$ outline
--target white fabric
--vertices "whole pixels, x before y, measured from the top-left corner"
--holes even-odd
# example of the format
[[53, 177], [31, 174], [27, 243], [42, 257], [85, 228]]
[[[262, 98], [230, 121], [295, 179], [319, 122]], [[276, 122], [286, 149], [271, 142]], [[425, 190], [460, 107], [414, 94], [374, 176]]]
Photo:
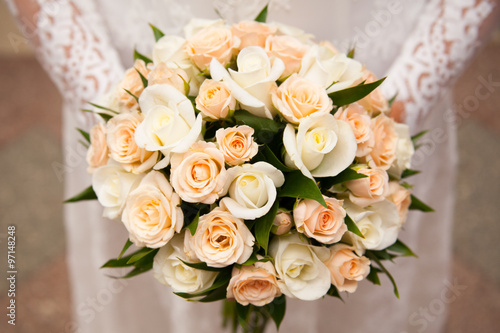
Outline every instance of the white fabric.
[[[452, 103], [449, 94], [450, 82], [459, 74], [477, 46], [479, 25], [492, 10], [492, 6], [487, 0], [432, 0], [426, 1], [378, 0], [324, 1], [272, 0], [267, 21], [276, 21], [299, 27], [317, 36], [318, 40], [330, 40], [344, 51], [356, 44], [356, 57], [379, 76], [389, 73], [384, 89], [390, 96], [399, 90], [399, 97], [406, 102], [409, 121], [414, 133], [424, 128], [431, 130], [427, 144], [417, 156], [415, 168], [424, 171], [421, 176], [410, 178], [410, 182], [416, 184], [415, 194], [438, 211], [432, 214], [412, 213], [401, 236], [418, 254], [420, 258], [399, 260], [397, 265], [388, 265], [399, 285], [401, 297], [399, 301], [392, 295], [392, 286], [386, 278], [382, 279], [382, 288], [363, 281], [356, 293], [345, 297], [346, 304], [332, 298], [314, 302], [289, 301], [282, 332], [440, 332], [446, 319], [445, 307], [435, 307], [446, 302], [443, 297], [449, 264], [453, 198], [453, 183], [456, 159], [455, 135], [451, 119], [443, 116]], [[90, 178], [85, 171], [85, 152], [78, 148], [76, 127], [89, 128], [92, 120], [80, 111], [86, 101], [95, 100], [115, 83], [123, 72], [123, 65], [131, 66], [133, 46], [146, 53], [151, 49], [153, 39], [147, 23], [151, 22], [167, 33], [179, 33], [191, 17], [217, 18], [213, 6], [224, 17], [231, 21], [254, 18], [268, 0], [247, 1], [243, 0], [144, 0], [140, 1], [38, 0], [40, 11], [37, 34], [37, 56], [64, 96], [64, 145], [66, 172], [66, 196], [73, 195], [90, 184]], [[211, 332], [219, 328], [220, 304], [191, 304], [177, 297], [147, 274], [134, 279], [117, 282], [104, 274], [117, 275], [116, 271], [103, 271], [98, 269], [106, 260], [117, 255], [128, 235], [121, 223], [101, 219], [102, 210], [96, 202], [65, 205], [69, 270], [73, 290], [74, 322], [67, 325], [68, 331], [89, 332]], [[421, 309], [428, 309], [425, 315]]]

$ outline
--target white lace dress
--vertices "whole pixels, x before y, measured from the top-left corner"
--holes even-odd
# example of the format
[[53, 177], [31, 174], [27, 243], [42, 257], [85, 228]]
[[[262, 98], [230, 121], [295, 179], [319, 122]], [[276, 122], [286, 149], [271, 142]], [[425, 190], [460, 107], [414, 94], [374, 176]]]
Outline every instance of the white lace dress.
[[[364, 281], [356, 293], [345, 296], [345, 304], [332, 297], [313, 302], [289, 301], [282, 332], [440, 332], [445, 324], [448, 283], [453, 196], [456, 157], [454, 124], [449, 91], [450, 83], [461, 71], [478, 46], [479, 27], [492, 11], [494, 5], [486, 0], [432, 0], [428, 1], [372, 0], [331, 1], [325, 0], [271, 0], [268, 19], [296, 26], [317, 36], [318, 40], [330, 40], [344, 51], [356, 44], [356, 57], [379, 76], [389, 75], [383, 86], [389, 97], [398, 91], [398, 98], [405, 102], [409, 122], [414, 133], [424, 128], [430, 130], [423, 147], [415, 156], [413, 168], [423, 170], [422, 176], [410, 178], [410, 182], [416, 184], [415, 194], [437, 210], [432, 214], [412, 213], [401, 236], [420, 258], [400, 260], [397, 265], [388, 265], [398, 283], [401, 299], [395, 299], [389, 280], [383, 278], [381, 288]], [[141, 1], [37, 0], [34, 5], [37, 16], [35, 33], [32, 37], [39, 59], [60, 90], [64, 99], [64, 140], [66, 192], [67, 196], [77, 193], [90, 184], [90, 177], [86, 174], [85, 151], [80, 148], [75, 127], [90, 128], [93, 120], [79, 110], [85, 102], [95, 100], [120, 79], [124, 67], [131, 66], [134, 46], [146, 54], [151, 48], [153, 39], [147, 23], [152, 23], [168, 34], [178, 34], [191, 17], [217, 18], [214, 8], [229, 21], [254, 18], [268, 0], [145, 0]], [[219, 304], [193, 304], [177, 297], [147, 274], [130, 280], [111, 279], [99, 267], [108, 259], [116, 256], [127, 238], [126, 229], [118, 222], [101, 219], [102, 210], [97, 203], [80, 203], [65, 206], [68, 256], [75, 320], [66, 326], [66, 332], [212, 332], [218, 329], [221, 321]], [[19, 0], [11, 2], [11, 10], [19, 17], [25, 15], [20, 9], [27, 0]]]

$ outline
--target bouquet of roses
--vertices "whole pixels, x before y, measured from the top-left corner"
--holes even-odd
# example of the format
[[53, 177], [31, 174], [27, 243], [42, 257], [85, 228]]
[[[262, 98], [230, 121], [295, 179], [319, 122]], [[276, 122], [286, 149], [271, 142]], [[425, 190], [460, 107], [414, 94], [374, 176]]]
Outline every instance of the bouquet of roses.
[[[381, 261], [414, 254], [397, 238], [409, 209], [432, 210], [410, 194], [411, 187], [402, 179], [417, 173], [409, 168], [414, 146], [407, 126], [396, 122], [390, 117], [390, 103], [377, 88], [382, 82], [353, 58], [354, 50], [344, 55], [328, 42], [315, 43], [311, 36], [291, 27], [265, 23], [267, 8], [253, 21], [246, 21], [230, 26], [223, 21], [193, 20], [185, 29], [185, 37], [167, 36], [152, 25], [156, 41], [150, 58], [135, 51], [135, 65], [128, 70], [120, 83], [90, 110], [103, 119], [88, 132], [79, 130], [88, 141], [88, 169], [92, 176], [92, 186], [68, 201], [97, 199], [104, 208], [104, 217], [121, 220], [130, 235], [120, 255], [102, 267], [131, 267], [128, 278], [152, 269], [155, 278], [183, 298], [204, 302], [225, 300], [224, 315], [231, 317], [235, 329], [239, 322], [244, 329], [258, 331], [256, 320], [272, 318], [278, 327], [285, 313], [285, 296], [311, 301], [328, 295], [340, 297], [340, 292], [355, 292], [358, 282], [365, 279], [380, 285], [379, 273], [387, 274], [397, 292], [396, 283]], [[132, 244], [140, 249], [125, 255]]]

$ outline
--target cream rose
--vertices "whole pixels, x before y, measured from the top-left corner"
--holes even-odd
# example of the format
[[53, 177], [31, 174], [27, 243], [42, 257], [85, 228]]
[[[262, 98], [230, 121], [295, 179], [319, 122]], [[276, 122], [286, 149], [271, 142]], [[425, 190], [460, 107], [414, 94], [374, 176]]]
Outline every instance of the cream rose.
[[192, 293], [196, 293], [207, 289], [211, 287], [218, 273], [213, 271], [209, 271], [192, 268], [183, 263], [180, 259], [186, 262], [190, 261], [184, 252], [183, 247], [183, 236], [179, 235], [175, 235], [168, 244], [162, 247], [154, 257], [153, 268], [153, 275], [160, 283], [172, 287], [173, 292]]
[[207, 214], [201, 216], [194, 236], [186, 232], [186, 241], [189, 242], [189, 247], [193, 251], [197, 258], [211, 267], [225, 267], [236, 263], [241, 264], [248, 260], [252, 253], [255, 239], [250, 231], [243, 221], [220, 207], [217, 207]]
[[240, 304], [245, 306], [249, 304], [257, 306], [263, 306], [272, 302], [275, 297], [279, 297], [282, 294], [278, 286], [276, 278], [276, 272], [271, 262], [256, 262], [255, 264], [246, 266], [236, 267], [233, 268], [231, 279], [227, 288], [227, 298], [233, 298]]
[[288, 212], [284, 211], [280, 209], [277, 213], [275, 218], [273, 222], [273, 225], [271, 231], [274, 234], [279, 235], [283, 235], [287, 233], [292, 229], [293, 223], [292, 214]]
[[398, 137], [395, 154], [396, 158], [391, 166], [388, 171], [390, 174], [395, 176], [399, 178], [404, 170], [411, 168], [411, 160], [413, 155], [415, 151], [411, 138], [409, 126], [405, 124], [395, 123], [395, 130]]
[[142, 178], [142, 175], [137, 175], [127, 172], [118, 164], [109, 164], [96, 169], [92, 176], [92, 186], [97, 196], [99, 203], [104, 207], [103, 216], [110, 219], [114, 219], [120, 216], [124, 207], [128, 194], [138, 185]]
[[338, 243], [329, 248], [330, 252], [330, 256], [325, 263], [329, 270], [331, 275], [331, 283], [336, 287], [339, 292], [345, 291], [351, 293], [355, 292], [359, 281], [363, 280], [370, 273], [370, 261], [367, 257], [357, 255], [354, 248], [346, 244]]
[[159, 153], [146, 150], [138, 147], [135, 141], [135, 132], [137, 127], [143, 120], [143, 115], [137, 112], [131, 112], [129, 113], [123, 113], [116, 116], [109, 120], [107, 124], [107, 144], [109, 148], [111, 158], [122, 165], [126, 171], [134, 173], [142, 173], [152, 168], [157, 162]]
[[283, 79], [294, 73], [298, 73], [300, 69], [302, 59], [309, 49], [309, 45], [303, 43], [294, 37], [287, 35], [282, 35], [278, 36], [269, 36], [265, 42], [265, 49], [270, 58], [275, 57], [281, 59], [285, 65], [285, 69], [280, 78]]
[[206, 120], [216, 120], [226, 118], [230, 113], [230, 111], [234, 111], [236, 106], [236, 101], [231, 92], [225, 83], [208, 79], [203, 82], [200, 88], [199, 94], [196, 98], [196, 106], [201, 112]]
[[232, 33], [240, 39], [241, 43], [239, 47], [241, 49], [250, 46], [255, 46], [264, 47], [268, 36], [275, 34], [277, 29], [274, 27], [267, 24], [253, 21], [243, 21], [235, 24], [231, 27]]
[[363, 254], [365, 249], [374, 250], [382, 250], [393, 244], [397, 239], [401, 225], [399, 215], [395, 204], [387, 200], [382, 201], [364, 209], [354, 204], [348, 200], [344, 200], [344, 207], [347, 213], [356, 224], [361, 233], [363, 234], [364, 238], [359, 237], [351, 232], [347, 232], [343, 240], [347, 241], [355, 247], [358, 254]]
[[202, 71], [208, 70], [212, 59], [216, 59], [224, 66], [230, 62], [236, 48], [238, 48], [240, 44], [240, 39], [234, 36], [229, 28], [221, 26], [209, 26], [200, 30], [187, 40], [185, 49], [192, 62]]
[[365, 157], [370, 167], [375, 168], [377, 167], [386, 170], [388, 170], [396, 159], [396, 151], [398, 142], [398, 138], [394, 120], [382, 114], [372, 119], [371, 127], [374, 134], [375, 142], [373, 149], [368, 156]]
[[247, 47], [240, 52], [237, 58], [237, 72], [231, 69], [227, 70], [215, 59], [211, 62], [210, 71], [211, 75], [214, 80], [225, 82], [231, 91], [235, 99], [241, 104], [242, 108], [260, 117], [272, 119], [275, 114], [275, 110], [272, 104], [270, 92], [276, 89], [277, 86], [276, 81], [280, 76], [284, 69], [284, 63], [279, 59], [271, 61], [263, 49], [259, 47]]
[[131, 108], [138, 104], [135, 98], [125, 91], [125, 89], [131, 92], [134, 96], [139, 97], [144, 89], [143, 83], [138, 71], [145, 77], [147, 78], [150, 71], [143, 60], [136, 59], [133, 67], [128, 69], [125, 73], [124, 77], [119, 84], [117, 90], [119, 102], [120, 107]]
[[[155, 43], [152, 54], [153, 61], [155, 68], [162, 63], [172, 70], [179, 69], [183, 70], [187, 75], [189, 79], [185, 81], [190, 84], [190, 96], [196, 96], [198, 92], [198, 88], [205, 78], [199, 74], [200, 72], [196, 66], [194, 65], [185, 51], [186, 40], [181, 37], [170, 35], [165, 35]], [[184, 93], [184, 87], [180, 91]], [[177, 80], [174, 77], [173, 80]]]
[[368, 177], [352, 180], [345, 183], [346, 187], [350, 190], [349, 199], [355, 204], [361, 207], [365, 207], [384, 200], [388, 194], [389, 189], [388, 184], [389, 178], [387, 173], [385, 170], [378, 168], [373, 169], [367, 168], [360, 168], [356, 170], [358, 174], [362, 174], [368, 176]]
[[87, 170], [88, 173], [92, 173], [98, 168], [105, 165], [108, 161], [109, 157], [109, 152], [106, 141], [106, 127], [102, 123], [98, 123], [91, 129], [89, 134], [90, 138], [90, 145], [87, 152], [86, 159], [88, 165]]
[[346, 108], [340, 108], [334, 115], [336, 119], [347, 122], [351, 127], [356, 139], [357, 146], [356, 157], [363, 157], [370, 153], [375, 143], [374, 136], [371, 126], [371, 119], [367, 111], [357, 103], [352, 103]]
[[335, 52], [327, 46], [315, 45], [304, 55], [301, 65], [299, 76], [314, 82], [324, 88], [329, 93], [347, 88], [362, 82], [362, 65], [357, 61], [349, 58], [344, 54]]
[[389, 194], [387, 199], [395, 204], [400, 218], [400, 222], [402, 225], [406, 221], [409, 208], [411, 204], [411, 191], [400, 185], [395, 181], [390, 181], [389, 184]]
[[211, 204], [215, 202], [223, 192], [225, 183], [227, 178], [224, 162], [224, 157], [221, 151], [217, 149], [215, 144], [202, 141], [198, 141], [191, 146], [187, 152], [173, 154], [171, 160], [171, 183], [175, 190], [185, 202]]
[[[389, 112], [389, 106], [388, 101], [383, 94], [380, 87], [378, 87], [365, 97], [357, 102], [361, 105], [368, 111], [372, 114], [385, 113]], [[377, 81], [376, 76], [370, 71], [365, 69], [363, 72], [362, 80], [365, 81], [365, 84], [371, 83]]]
[[273, 104], [282, 116], [289, 122], [293, 124], [298, 124], [313, 115], [325, 114], [329, 114], [333, 107], [332, 101], [328, 96], [324, 88], [313, 82], [293, 74], [286, 80], [275, 90], [271, 92]]
[[129, 233], [129, 238], [136, 246], [140, 247], [159, 248], [165, 245], [174, 235], [175, 232], [180, 233], [183, 225], [183, 213], [180, 207], [181, 200], [177, 194], [173, 192], [172, 188], [168, 181], [162, 173], [157, 171], [151, 171], [143, 178], [138, 187], [129, 194], [122, 216], [122, 220]]
[[202, 125], [203, 123], [201, 114], [196, 117], [193, 106], [189, 99], [172, 86], [167, 84], [157, 84], [159, 85], [148, 86], [139, 99], [139, 102], [142, 112], [145, 116], [144, 121], [136, 127], [135, 139], [138, 146], [150, 151], [161, 151], [166, 157], [154, 168], [159, 169], [166, 167], [169, 163], [171, 153], [181, 153], [187, 151], [192, 144], [201, 138]]
[[152, 69], [147, 78], [148, 80], [148, 85], [163, 84], [168, 84], [176, 88], [180, 92], [187, 95], [190, 91], [186, 91], [185, 85], [191, 80], [183, 69], [177, 68], [170, 68], [164, 63], [160, 62]]
[[272, 26], [277, 28], [277, 35], [284, 35], [291, 36], [297, 39], [301, 42], [309, 45], [313, 43], [314, 35], [306, 33], [305, 31], [294, 26], [293, 26], [288, 25], [280, 23], [274, 22], [273, 21]]
[[229, 211], [236, 217], [248, 220], [252, 220], [262, 216], [269, 212], [276, 199], [277, 193], [276, 188], [282, 186], [285, 180], [282, 172], [270, 164], [265, 162], [258, 162], [254, 164], [245, 164], [231, 168], [227, 171], [228, 177], [225, 185], [224, 194], [229, 193], [229, 196], [222, 198], [219, 204]]
[[334, 198], [324, 197], [327, 207], [325, 208], [315, 200], [309, 199], [300, 200], [293, 210], [293, 218], [298, 232], [305, 234], [307, 237], [315, 239], [319, 242], [325, 244], [332, 244], [340, 241], [342, 237], [347, 230], [347, 226], [344, 221], [346, 213], [342, 206], [343, 201]]
[[329, 256], [329, 250], [325, 247], [312, 246], [306, 243], [296, 234], [275, 237], [271, 242], [269, 250], [270, 255], [274, 258], [276, 272], [279, 279], [278, 284], [282, 292], [289, 297], [308, 301], [318, 299], [324, 296], [329, 290], [331, 283], [330, 273], [327, 267], [323, 263]]
[[215, 135], [217, 144], [219, 148], [222, 152], [226, 163], [232, 166], [241, 164], [249, 161], [258, 153], [258, 145], [253, 139], [254, 129], [245, 125], [217, 130]]
[[354, 159], [357, 147], [355, 138], [351, 127], [346, 123], [336, 119], [330, 114], [312, 116], [307, 118], [300, 123], [297, 131], [290, 123], [286, 126], [283, 136], [283, 141], [286, 151], [285, 158], [285, 162], [289, 167], [298, 169], [306, 176], [310, 178], [315, 177], [328, 177], [335, 176], [348, 167]]

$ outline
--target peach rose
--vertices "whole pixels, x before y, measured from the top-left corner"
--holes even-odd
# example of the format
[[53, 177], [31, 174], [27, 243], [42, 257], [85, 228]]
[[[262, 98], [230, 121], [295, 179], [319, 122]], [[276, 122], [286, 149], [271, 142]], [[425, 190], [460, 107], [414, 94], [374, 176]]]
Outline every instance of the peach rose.
[[241, 164], [249, 161], [258, 153], [258, 145], [253, 139], [254, 129], [245, 125], [216, 130], [216, 137], [217, 145], [222, 152], [226, 163], [232, 166]]
[[242, 49], [248, 46], [255, 46], [264, 47], [268, 36], [272, 35], [276, 33], [276, 28], [263, 23], [252, 21], [243, 21], [236, 24], [231, 27], [233, 35], [238, 37], [242, 41], [238, 49]]
[[374, 134], [375, 142], [373, 149], [368, 156], [365, 157], [370, 167], [375, 168], [377, 167], [386, 170], [388, 170], [396, 159], [396, 152], [398, 140], [398, 136], [396, 132], [394, 120], [382, 114], [376, 117], [371, 119], [371, 127]]
[[269, 36], [265, 43], [265, 49], [269, 56], [270, 57], [276, 57], [282, 60], [285, 65], [285, 69], [280, 78], [283, 79], [300, 70], [301, 62], [303, 57], [309, 49], [309, 46], [303, 43], [294, 37], [286, 35], [282, 35], [278, 36]]
[[174, 153], [171, 159], [171, 182], [175, 190], [184, 201], [194, 203], [200, 202], [207, 204], [211, 204], [215, 202], [223, 192], [225, 183], [227, 178], [223, 154], [219, 151], [214, 143], [209, 143], [200, 141], [193, 144], [187, 152], [183, 153]]
[[133, 67], [128, 69], [125, 73], [124, 77], [121, 81], [118, 86], [118, 91], [119, 105], [126, 108], [131, 108], [137, 105], [137, 100], [124, 90], [125, 89], [129, 91], [138, 98], [144, 89], [144, 86], [141, 78], [137, 71], [139, 71], [146, 79], [150, 71], [143, 60], [136, 59]]
[[180, 233], [183, 225], [183, 212], [179, 206], [181, 202], [180, 198], [173, 190], [168, 181], [162, 173], [157, 171], [151, 171], [142, 179], [138, 187], [133, 190], [128, 196], [122, 216], [122, 220], [129, 233], [129, 239], [138, 247], [160, 248], [166, 244], [173, 237], [175, 233]]
[[190, 80], [187, 74], [183, 69], [179, 68], [170, 68], [164, 63], [160, 61], [149, 74], [147, 78], [148, 80], [148, 85], [163, 84], [167, 84], [171, 85], [177, 89], [177, 90], [186, 95], [190, 92], [188, 91], [186, 92], [185, 86]]
[[208, 70], [212, 58], [216, 59], [224, 66], [230, 62], [234, 53], [234, 49], [238, 48], [240, 44], [239, 38], [234, 36], [229, 28], [214, 26], [209, 26], [203, 29], [202, 29], [188, 39], [185, 48], [186, 52], [195, 65], [202, 71]]
[[290, 231], [293, 224], [292, 220], [293, 222], [292, 215], [288, 212], [283, 211], [279, 209], [273, 222], [273, 224], [271, 232], [279, 236], [279, 235], [283, 235], [289, 232]]
[[324, 197], [328, 208], [324, 207], [315, 200], [309, 199], [300, 200], [293, 210], [293, 216], [298, 232], [303, 233], [310, 238], [313, 238], [322, 243], [327, 244], [331, 244], [340, 241], [342, 237], [347, 230], [344, 220], [346, 213], [342, 206], [343, 201], [334, 198]]
[[227, 211], [219, 207], [217, 207], [207, 214], [201, 216], [194, 236], [186, 232], [186, 239], [189, 243], [189, 247], [201, 261], [205, 262], [209, 267], [225, 267], [236, 263], [241, 264], [248, 260], [252, 253], [255, 239], [251, 232], [241, 219], [235, 217]]
[[158, 159], [158, 152], [148, 151], [138, 147], [135, 141], [135, 131], [138, 125], [143, 121], [144, 117], [141, 113], [135, 112], [130, 112], [117, 115], [108, 121], [107, 126], [107, 142], [110, 152], [111, 158], [117, 162], [119, 162], [126, 171], [139, 174], [152, 168], [156, 163]]
[[331, 282], [340, 292], [345, 291], [351, 293], [356, 291], [358, 282], [365, 278], [370, 273], [370, 260], [363, 256], [358, 256], [355, 252], [353, 247], [349, 245], [338, 243], [329, 248], [331, 253], [329, 258], [325, 263], [331, 274]]
[[395, 181], [391, 181], [389, 184], [389, 194], [387, 199], [395, 204], [399, 214], [401, 221], [401, 225], [406, 221], [409, 208], [411, 201], [411, 191], [402, 186]]
[[388, 194], [388, 182], [389, 178], [387, 173], [385, 170], [378, 168], [371, 169], [367, 168], [359, 168], [356, 173], [367, 175], [368, 177], [352, 180], [345, 183], [346, 187], [352, 192], [349, 195], [350, 200], [355, 204], [361, 207], [365, 207], [384, 200], [384, 199]]
[[340, 108], [334, 115], [336, 119], [347, 122], [351, 127], [356, 139], [357, 146], [356, 157], [362, 157], [370, 153], [374, 145], [374, 135], [371, 126], [371, 119], [367, 111], [357, 103], [353, 103], [346, 108]]
[[200, 110], [206, 120], [216, 120], [228, 117], [230, 111], [234, 111], [236, 106], [236, 100], [232, 95], [230, 90], [225, 83], [208, 79], [201, 84], [198, 96], [196, 98], [196, 108]]
[[328, 96], [324, 88], [317, 84], [293, 74], [276, 89], [272, 93], [272, 101], [275, 107], [286, 120], [293, 124], [297, 124], [310, 115], [327, 114], [333, 109], [333, 105], [332, 101]]
[[241, 266], [241, 268], [234, 267], [232, 273], [232, 277], [227, 288], [227, 298], [234, 298], [240, 304], [245, 306], [249, 304], [257, 306], [263, 306], [272, 302], [275, 297], [281, 296], [281, 292], [278, 286], [276, 276], [276, 272], [271, 262], [256, 262], [255, 264], [246, 266]]
[[109, 158], [108, 154], [109, 152], [106, 141], [106, 127], [101, 123], [97, 123], [90, 131], [90, 144], [89, 148], [87, 152], [86, 159], [88, 165], [87, 172], [92, 173], [98, 168], [102, 166], [106, 165]]
[[[373, 114], [384, 113], [388, 112], [389, 108], [388, 101], [383, 94], [380, 87], [378, 87], [367, 96], [357, 102], [373, 115]], [[365, 84], [371, 83], [377, 81], [376, 77], [371, 71], [364, 69], [362, 78], [365, 82]]]

